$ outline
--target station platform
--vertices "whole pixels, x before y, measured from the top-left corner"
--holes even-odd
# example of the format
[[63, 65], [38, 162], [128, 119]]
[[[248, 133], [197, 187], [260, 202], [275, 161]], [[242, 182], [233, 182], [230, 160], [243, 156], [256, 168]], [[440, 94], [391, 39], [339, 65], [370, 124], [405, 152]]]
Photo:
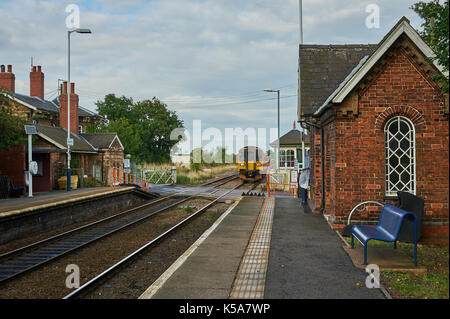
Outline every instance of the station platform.
[[204, 234], [159, 278], [141, 295], [139, 299], [304, 299], [381, 299], [385, 297], [381, 290], [376, 288], [371, 289], [364, 287], [367, 274], [363, 269], [355, 267], [344, 249], [342, 240], [330, 227], [323, 216], [315, 215], [308, 210], [304, 210], [299, 199], [286, 198], [243, 197], [222, 215], [210, 229]]
[[5, 199], [0, 200], [0, 218], [3, 217], [26, 212], [47, 207], [58, 205], [73, 201], [77, 201], [107, 194], [118, 193], [132, 189], [135, 187], [123, 186], [121, 187], [107, 187], [85, 188], [74, 189], [69, 192], [65, 190], [54, 191], [45, 193], [36, 193], [31, 197], [25, 197]]

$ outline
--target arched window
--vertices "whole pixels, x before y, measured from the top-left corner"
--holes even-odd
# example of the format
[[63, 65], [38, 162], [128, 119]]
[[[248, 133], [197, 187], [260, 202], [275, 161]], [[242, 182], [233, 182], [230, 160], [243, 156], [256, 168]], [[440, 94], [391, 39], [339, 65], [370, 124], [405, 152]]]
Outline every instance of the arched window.
[[396, 196], [398, 191], [405, 191], [416, 194], [415, 165], [415, 131], [414, 126], [410, 120], [400, 115], [389, 120], [386, 124], [384, 129], [385, 133], [385, 147], [386, 157], [385, 161], [386, 173], [386, 196]]

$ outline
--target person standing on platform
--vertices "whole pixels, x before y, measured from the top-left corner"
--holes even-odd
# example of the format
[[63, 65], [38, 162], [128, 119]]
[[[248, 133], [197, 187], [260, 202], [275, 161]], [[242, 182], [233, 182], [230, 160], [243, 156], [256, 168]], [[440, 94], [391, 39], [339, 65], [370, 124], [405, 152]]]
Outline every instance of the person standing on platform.
[[299, 183], [301, 191], [302, 204], [305, 205], [307, 202], [307, 191], [309, 184], [310, 171], [309, 168], [304, 168], [306, 169], [301, 170], [301, 174], [299, 179]]

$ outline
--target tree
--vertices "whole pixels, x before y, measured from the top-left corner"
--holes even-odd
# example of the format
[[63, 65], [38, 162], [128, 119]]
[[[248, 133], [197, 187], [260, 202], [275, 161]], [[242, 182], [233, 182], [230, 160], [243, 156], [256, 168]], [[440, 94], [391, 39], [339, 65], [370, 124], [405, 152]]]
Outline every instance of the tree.
[[97, 110], [98, 114], [103, 117], [108, 121], [114, 121], [123, 118], [129, 118], [129, 113], [133, 107], [133, 100], [124, 96], [120, 97], [116, 97], [115, 94], [108, 94], [103, 101], [96, 101]]
[[[449, 70], [449, 0], [445, 0], [443, 4], [441, 5], [438, 0], [434, 0], [429, 2], [420, 1], [412, 6], [411, 9], [417, 13], [425, 22], [421, 25], [423, 29], [420, 34], [424, 40], [433, 50], [436, 55], [434, 59], [444, 68], [444, 72]], [[441, 75], [434, 77], [434, 80], [443, 84], [442, 90], [448, 93], [449, 85], [449, 80], [448, 76]]]
[[133, 127], [130, 123], [128, 119], [124, 118], [118, 118], [120, 119], [112, 120], [107, 123], [101, 123], [98, 127], [96, 131], [99, 132], [115, 132], [118, 136], [124, 147], [126, 153], [131, 154], [135, 154], [139, 151], [139, 147], [142, 142], [140, 137], [137, 131], [135, 131]]
[[131, 114], [131, 123], [134, 124], [140, 135], [142, 140], [142, 144], [137, 156], [144, 161], [160, 163], [170, 161], [170, 151], [173, 146], [179, 142], [180, 138], [174, 141], [170, 139], [171, 132], [176, 128], [183, 127], [183, 121], [180, 120], [175, 112], [168, 110], [167, 105], [161, 102], [155, 98], [151, 100], [145, 100], [134, 104]]
[[16, 145], [26, 143], [27, 138], [25, 134], [24, 127], [25, 121], [21, 117], [17, 116], [12, 113], [10, 100], [6, 91], [1, 88], [0, 89], [0, 151], [7, 150]]
[[113, 94], [105, 95], [105, 99], [96, 103], [99, 115], [103, 116], [104, 120], [98, 123], [92, 130], [99, 132], [116, 132], [123, 143], [126, 153], [130, 154], [136, 160], [140, 162], [166, 162], [170, 160], [170, 150], [179, 140], [170, 140], [170, 134], [173, 129], [183, 126], [183, 122], [180, 120], [175, 112], [168, 110], [167, 106], [156, 98], [137, 102], [133, 102], [133, 100], [124, 96], [118, 98]]

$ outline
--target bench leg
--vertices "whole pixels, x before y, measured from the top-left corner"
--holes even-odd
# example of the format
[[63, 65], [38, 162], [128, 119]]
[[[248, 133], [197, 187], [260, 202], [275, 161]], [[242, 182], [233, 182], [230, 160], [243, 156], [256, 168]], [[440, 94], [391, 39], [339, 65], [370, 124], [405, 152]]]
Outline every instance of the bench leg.
[[394, 249], [398, 248], [397, 247], [397, 241], [394, 241]]
[[351, 235], [351, 247], [353, 250], [354, 246], [354, 237], [352, 233]]

